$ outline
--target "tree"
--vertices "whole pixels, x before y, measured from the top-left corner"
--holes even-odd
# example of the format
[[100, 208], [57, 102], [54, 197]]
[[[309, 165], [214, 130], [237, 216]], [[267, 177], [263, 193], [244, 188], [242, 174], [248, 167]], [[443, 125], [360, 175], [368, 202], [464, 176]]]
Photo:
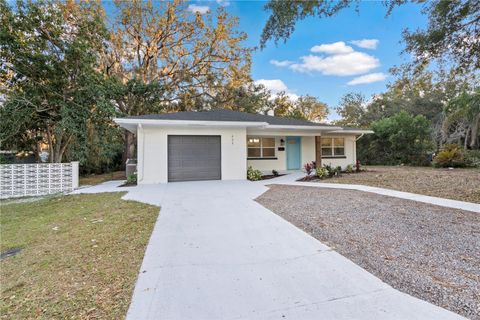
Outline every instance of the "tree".
[[294, 103], [291, 99], [286, 93], [282, 91], [275, 96], [274, 97], [271, 103], [271, 109], [273, 109], [274, 116], [283, 117], [288, 117], [294, 109]]
[[[172, 111], [176, 106], [183, 109], [202, 108], [200, 101], [215, 97], [226, 88], [237, 88], [250, 81], [250, 49], [242, 46], [247, 34], [235, 31], [239, 20], [228, 15], [222, 7], [214, 14], [210, 12], [203, 15], [189, 11], [185, 2], [180, 0], [158, 2], [135, 0], [135, 1], [115, 1], [119, 13], [113, 24], [107, 51], [104, 57], [104, 69], [107, 74], [116, 77], [119, 83], [132, 88], [131, 81], [138, 87], [153, 89], [146, 92], [139, 92], [142, 97], [149, 96], [145, 103], [138, 103], [133, 94], [138, 91], [131, 91], [125, 96], [119, 94], [115, 100], [121, 115], [137, 115]], [[134, 141], [130, 133], [126, 132], [126, 157], [132, 157]]]
[[235, 87], [228, 86], [226, 87], [211, 99], [207, 99], [204, 104], [213, 108], [229, 109], [243, 112], [258, 113], [263, 113], [267, 111], [270, 105], [271, 93], [262, 85], [258, 85], [253, 82], [249, 82], [243, 85]]
[[340, 120], [335, 121], [335, 124], [343, 126], [358, 127], [368, 127], [370, 123], [367, 123], [365, 118], [367, 103], [366, 97], [359, 93], [348, 93], [343, 95], [336, 110], [337, 114], [341, 116]]
[[294, 108], [294, 112], [298, 112], [301, 116], [303, 118], [310, 121], [319, 122], [323, 121], [327, 116], [329, 111], [327, 104], [320, 101], [315, 97], [308, 95], [300, 96], [295, 103]]
[[[463, 92], [453, 99], [449, 101], [445, 110], [446, 116], [444, 124], [444, 130], [450, 133], [451, 131], [458, 132], [459, 127], [463, 127], [463, 134], [459, 137], [457, 134], [456, 138], [463, 138], [465, 149], [468, 147], [472, 149], [479, 149], [480, 133], [480, 88], [476, 88], [473, 92]], [[453, 141], [445, 141], [449, 143]]]
[[[405, 30], [403, 36], [406, 43], [405, 51], [411, 53], [415, 56], [414, 64], [422, 68], [434, 60], [451, 60], [460, 68], [466, 71], [480, 68], [480, 61], [478, 52], [480, 52], [480, 1], [476, 0], [453, 1], [449, 0], [442, 0], [426, 1], [416, 0], [415, 2], [423, 4], [423, 13], [428, 14], [428, 25], [426, 29], [413, 31]], [[354, 5], [358, 8], [359, 0], [327, 1], [323, 0], [309, 1], [293, 1], [271, 0], [265, 5], [265, 9], [271, 12], [263, 30], [261, 38], [261, 46], [264, 47], [269, 40], [273, 39], [276, 43], [280, 40], [286, 41], [294, 31], [296, 22], [311, 16], [322, 18], [329, 17], [348, 7]], [[387, 15], [389, 15], [395, 7], [408, 3], [404, 0], [385, 1], [387, 8]]]
[[0, 110], [1, 124], [1, 134], [0, 139], [3, 146], [12, 147], [18, 146], [36, 151], [38, 159], [41, 144], [46, 144], [49, 149], [50, 162], [61, 162], [68, 150], [81, 150], [74, 156], [81, 161], [85, 156], [88, 123], [94, 126], [102, 126], [112, 115], [114, 110], [103, 87], [104, 78], [98, 71], [97, 61], [106, 37], [106, 30], [97, 4], [70, 2], [63, 3], [38, 1], [34, 2], [18, 2], [14, 10], [2, 0], [0, 4], [0, 54], [3, 66], [0, 70], [1, 92], [5, 97], [5, 101]]
[[432, 150], [430, 131], [430, 122], [423, 116], [419, 115], [415, 116], [411, 115], [404, 111], [402, 111], [392, 116], [372, 123], [372, 128], [374, 132], [370, 138], [369, 151], [370, 158], [366, 158], [367, 162], [385, 164], [412, 164], [417, 165], [427, 163], [427, 152]]

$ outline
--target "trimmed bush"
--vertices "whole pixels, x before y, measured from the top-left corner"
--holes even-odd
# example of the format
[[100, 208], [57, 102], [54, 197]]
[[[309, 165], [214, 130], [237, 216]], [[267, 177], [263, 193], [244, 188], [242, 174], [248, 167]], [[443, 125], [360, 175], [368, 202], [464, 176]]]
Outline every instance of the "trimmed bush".
[[330, 176], [330, 173], [326, 167], [319, 167], [321, 168], [317, 168], [315, 173], [318, 178], [322, 179], [326, 178]]
[[346, 166], [345, 172], [348, 173], [353, 173], [354, 171], [353, 166], [349, 164], [349, 165]]
[[454, 144], [446, 144], [441, 151], [437, 154], [433, 160], [433, 165], [436, 167], [461, 167], [465, 166], [465, 156], [463, 150], [458, 145]]
[[250, 165], [247, 170], [247, 179], [251, 181], [257, 181], [262, 179], [262, 174], [260, 170], [253, 169]]

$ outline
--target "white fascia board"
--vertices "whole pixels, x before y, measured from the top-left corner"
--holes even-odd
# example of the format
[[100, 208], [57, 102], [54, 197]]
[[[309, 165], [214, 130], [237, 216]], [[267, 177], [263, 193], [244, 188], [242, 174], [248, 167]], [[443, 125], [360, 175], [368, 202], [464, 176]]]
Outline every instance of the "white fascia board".
[[316, 131], [323, 130], [340, 130], [343, 128], [339, 127], [325, 126], [320, 125], [316, 126], [309, 126], [289, 125], [268, 125], [264, 128], [267, 129], [277, 130], [281, 129], [298, 130]]
[[360, 129], [358, 130], [338, 130], [328, 131], [325, 133], [330, 134], [350, 134], [354, 135], [361, 134], [371, 134], [375, 132], [371, 130], [364, 130]]
[[229, 121], [207, 121], [185, 120], [172, 120], [150, 119], [135, 119], [117, 118], [112, 119], [118, 124], [123, 127], [126, 125], [132, 125], [163, 126], [180, 126], [209, 127], [213, 126], [218, 127], [263, 127], [269, 124], [268, 123], [262, 122], [251, 122]]

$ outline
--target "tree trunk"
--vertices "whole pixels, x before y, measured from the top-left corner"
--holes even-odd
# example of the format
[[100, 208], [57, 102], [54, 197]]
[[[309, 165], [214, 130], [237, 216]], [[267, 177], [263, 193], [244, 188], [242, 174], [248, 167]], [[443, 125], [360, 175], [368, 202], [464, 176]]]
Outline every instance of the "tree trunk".
[[470, 148], [473, 149], [478, 149], [479, 147], [479, 135], [480, 119], [480, 115], [479, 113], [472, 123], [470, 141]]
[[125, 168], [126, 162], [128, 159], [132, 159], [136, 158], [135, 151], [135, 135], [129, 131], [125, 130], [124, 137], [124, 151], [122, 157], [122, 168]]

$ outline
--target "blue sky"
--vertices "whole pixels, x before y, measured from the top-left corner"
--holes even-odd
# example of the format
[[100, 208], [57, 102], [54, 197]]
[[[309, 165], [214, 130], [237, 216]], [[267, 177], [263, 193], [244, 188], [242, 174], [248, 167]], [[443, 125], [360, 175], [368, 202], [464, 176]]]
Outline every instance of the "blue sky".
[[[321, 19], [313, 17], [297, 22], [295, 31], [286, 43], [275, 44], [270, 41], [265, 49], [254, 51], [252, 58], [252, 79], [263, 84], [273, 92], [285, 91], [294, 99], [300, 95], [311, 95], [328, 104], [330, 108], [329, 120], [339, 119], [334, 110], [343, 94], [350, 92], [361, 92], [369, 99], [373, 94], [385, 91], [387, 83], [395, 79], [387, 73], [390, 68], [408, 60], [409, 55], [400, 53], [404, 47], [401, 34], [405, 28], [413, 29], [424, 28], [427, 23], [427, 17], [421, 14], [421, 6], [417, 4], [408, 4], [395, 8], [390, 16], [386, 17], [386, 10], [381, 1], [365, 1], [360, 3], [358, 13], [353, 6], [332, 17]], [[239, 17], [239, 31], [247, 32], [248, 38], [245, 45], [256, 48], [259, 44], [260, 36], [268, 17], [268, 12], [263, 9], [266, 1], [202, 0], [192, 0], [188, 4], [191, 11], [204, 13], [221, 5], [231, 14]], [[112, 15], [114, 6], [110, 1], [103, 1], [108, 15]]]
[[[396, 8], [390, 17], [385, 17], [386, 10], [382, 2], [361, 2], [358, 14], [353, 7], [345, 10], [331, 18], [319, 19], [314, 17], [298, 22], [294, 33], [286, 43], [280, 43], [276, 46], [273, 42], [269, 42], [266, 48], [253, 54], [252, 75], [253, 79], [265, 84], [273, 90], [285, 89], [293, 97], [306, 94], [314, 95], [329, 105], [331, 110], [330, 120], [338, 118], [333, 110], [342, 95], [348, 92], [361, 92], [367, 96], [384, 91], [388, 82], [394, 80], [387, 72], [392, 66], [401, 64], [410, 57], [400, 54], [404, 46], [401, 42], [402, 30], [407, 27], [411, 29], [423, 28], [427, 22], [427, 17], [421, 14], [419, 5], [409, 4]], [[263, 10], [264, 1], [191, 1], [192, 9], [201, 10], [207, 7], [214, 9], [218, 5], [224, 5], [228, 12], [241, 18], [239, 29], [248, 34], [247, 46], [258, 46], [261, 33], [269, 13]], [[377, 40], [354, 43], [352, 41], [364, 39]]]

